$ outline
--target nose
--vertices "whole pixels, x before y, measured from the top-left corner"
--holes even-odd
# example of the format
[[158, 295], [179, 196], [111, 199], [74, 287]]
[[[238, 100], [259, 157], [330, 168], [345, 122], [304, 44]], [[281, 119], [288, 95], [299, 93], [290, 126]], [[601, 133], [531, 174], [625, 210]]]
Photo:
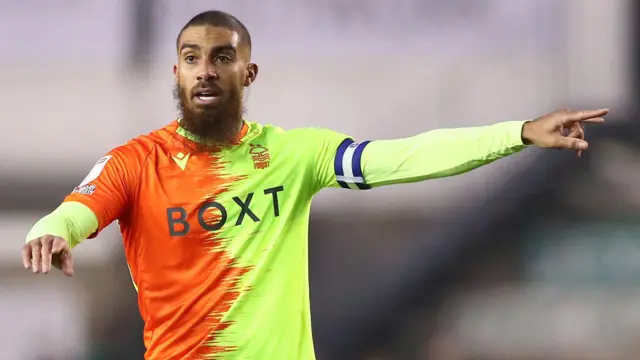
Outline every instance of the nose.
[[203, 62], [203, 64], [197, 74], [197, 80], [200, 81], [208, 81], [213, 80], [218, 78], [218, 76], [216, 70], [213, 65], [207, 62]]

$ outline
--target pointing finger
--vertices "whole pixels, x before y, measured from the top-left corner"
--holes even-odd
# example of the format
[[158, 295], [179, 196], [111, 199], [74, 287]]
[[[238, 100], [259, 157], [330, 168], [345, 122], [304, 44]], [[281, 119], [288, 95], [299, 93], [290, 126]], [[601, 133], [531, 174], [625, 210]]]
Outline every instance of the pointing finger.
[[576, 122], [597, 123], [601, 123], [605, 121], [602, 117], [609, 113], [609, 109], [600, 109], [598, 110], [587, 110], [568, 112], [566, 115], [566, 122]]
[[600, 117], [596, 117], [598, 118], [591, 118], [584, 120], [576, 120], [582, 123], [596, 124], [600, 124], [605, 122], [605, 119]]

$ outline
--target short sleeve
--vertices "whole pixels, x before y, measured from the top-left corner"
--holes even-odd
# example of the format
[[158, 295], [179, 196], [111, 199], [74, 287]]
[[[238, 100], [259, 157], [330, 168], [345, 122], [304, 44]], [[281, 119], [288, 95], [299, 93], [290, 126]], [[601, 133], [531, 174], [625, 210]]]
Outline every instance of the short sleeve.
[[100, 158], [79, 185], [65, 198], [64, 202], [77, 202], [83, 204], [92, 210], [98, 220], [98, 230], [89, 237], [95, 237], [99, 232], [121, 216], [130, 204], [132, 192], [136, 185], [140, 166], [139, 158], [125, 145], [109, 152], [104, 157]]

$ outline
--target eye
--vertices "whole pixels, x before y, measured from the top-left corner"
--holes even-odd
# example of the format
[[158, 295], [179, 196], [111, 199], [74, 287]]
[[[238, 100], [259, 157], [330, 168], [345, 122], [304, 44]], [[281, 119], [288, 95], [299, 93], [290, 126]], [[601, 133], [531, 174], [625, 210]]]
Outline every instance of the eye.
[[191, 55], [185, 57], [185, 62], [191, 64], [189, 63], [193, 63], [197, 60], [195, 56]]
[[227, 55], [218, 55], [217, 57], [216, 55], [215, 61], [220, 62], [229, 62], [233, 59]]

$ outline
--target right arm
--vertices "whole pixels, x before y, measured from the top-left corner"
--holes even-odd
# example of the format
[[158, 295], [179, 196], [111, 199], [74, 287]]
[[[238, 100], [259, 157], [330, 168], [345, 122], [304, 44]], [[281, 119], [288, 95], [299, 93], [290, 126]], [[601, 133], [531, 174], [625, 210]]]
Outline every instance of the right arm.
[[68, 202], [63, 202], [58, 208], [35, 223], [35, 224], [26, 236], [27, 242], [48, 235], [65, 239], [71, 249], [72, 248], [98, 231], [98, 218], [94, 212], [87, 206], [79, 202], [70, 201]]
[[135, 153], [129, 150], [130, 145], [125, 145], [112, 151], [97, 162], [83, 181], [67, 196], [62, 204], [51, 213], [39, 220], [28, 233], [22, 255], [25, 268], [31, 268], [34, 273], [47, 273], [52, 265], [61, 269], [67, 275], [73, 275], [73, 262], [70, 250], [85, 239], [94, 237], [104, 228], [115, 220], [119, 219], [130, 203], [131, 193], [137, 181], [140, 165], [136, 160]]

